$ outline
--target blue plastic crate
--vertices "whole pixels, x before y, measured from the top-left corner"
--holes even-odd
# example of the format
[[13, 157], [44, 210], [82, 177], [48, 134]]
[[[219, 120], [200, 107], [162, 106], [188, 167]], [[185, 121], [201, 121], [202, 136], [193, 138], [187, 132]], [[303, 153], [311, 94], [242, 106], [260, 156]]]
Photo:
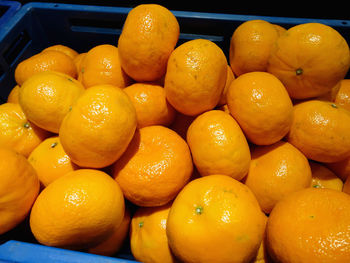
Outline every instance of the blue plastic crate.
[[5, 1], [1, 0], [0, 3], [0, 34], [2, 34], [2, 29], [7, 26], [6, 25], [8, 21], [21, 7], [21, 3], [16, 1]]
[[[116, 45], [124, 22], [130, 8], [122, 7], [112, 7], [47, 3], [30, 3], [23, 5], [1, 29], [0, 38], [0, 103], [5, 102], [10, 91], [15, 86], [14, 71], [19, 62], [39, 52], [50, 45], [59, 44], [67, 45], [79, 52], [85, 52], [98, 44], [111, 44]], [[288, 28], [295, 25], [308, 22], [317, 22], [326, 24], [333, 27], [341, 33], [350, 44], [350, 20], [336, 20], [291, 18], [264, 16], [256, 16], [180, 11], [172, 10], [180, 25], [180, 38], [178, 44], [197, 38], [203, 38], [211, 40], [218, 44], [228, 57], [230, 39], [235, 28], [244, 21], [255, 19], [262, 19]], [[114, 257], [104, 257], [80, 252], [48, 247], [39, 245], [31, 234], [27, 220], [4, 235], [0, 235], [0, 262], [117, 262], [132, 262], [133, 258], [127, 245]]]

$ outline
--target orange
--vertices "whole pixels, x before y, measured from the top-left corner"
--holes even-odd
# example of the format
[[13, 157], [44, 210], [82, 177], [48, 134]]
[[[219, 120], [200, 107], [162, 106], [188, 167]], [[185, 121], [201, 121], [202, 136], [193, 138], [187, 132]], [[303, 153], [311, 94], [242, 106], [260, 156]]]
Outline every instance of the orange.
[[39, 192], [39, 181], [36, 172], [23, 155], [17, 153], [11, 149], [4, 147], [0, 147], [0, 182], [1, 180], [0, 189], [0, 235], [12, 229], [21, 222], [23, 221], [28, 214]]
[[312, 173], [312, 178], [311, 187], [318, 188], [328, 188], [340, 191], [342, 191], [343, 187], [343, 181], [333, 172], [324, 165], [320, 163], [311, 160], [309, 161]]
[[241, 129], [238, 124], [232, 116], [220, 110], [212, 110], [201, 114], [191, 123], [187, 132], [187, 141], [191, 151], [194, 163], [199, 172], [203, 176], [207, 176], [213, 174], [221, 174], [230, 176], [240, 181], [248, 172], [251, 158], [248, 143]]
[[267, 225], [267, 248], [269, 253], [275, 262], [347, 262], [350, 257], [350, 231], [349, 227], [350, 215], [350, 196], [342, 192], [336, 190], [324, 188], [307, 188], [293, 193], [276, 204], [269, 217]]
[[82, 81], [81, 79], [82, 77], [82, 71], [81, 73], [82, 66], [82, 62], [85, 57], [87, 53], [88, 52], [82, 52], [84, 53], [79, 53], [73, 60], [73, 61], [76, 66], [78, 74], [77, 80]]
[[77, 71], [76, 67], [72, 58], [62, 52], [55, 50], [47, 50], [34, 55], [24, 60], [19, 63], [15, 70], [15, 79], [18, 85], [22, 85], [28, 78], [37, 73], [45, 71], [57, 71], [68, 75], [73, 78], [77, 78]]
[[276, 44], [272, 50], [268, 63], [268, 71], [280, 79], [286, 87], [291, 97], [297, 99], [304, 99], [319, 96], [328, 92], [337, 84], [337, 82], [344, 78], [350, 66], [350, 58], [349, 47], [345, 39], [332, 27], [319, 23], [306, 23], [294, 26], [290, 28], [278, 38]]
[[347, 179], [350, 177], [347, 177], [343, 185], [343, 187], [342, 191], [350, 195], [350, 179]]
[[123, 219], [125, 208], [123, 195], [121, 190], [117, 183], [108, 175], [102, 171], [91, 169], [80, 169], [68, 173], [54, 181], [43, 190], [37, 198], [32, 208], [30, 216], [30, 227], [33, 234], [37, 241], [43, 245], [77, 249], [85, 249], [96, 245], [111, 235], [115, 225], [120, 225]]
[[8, 102], [0, 105], [0, 145], [1, 147], [5, 146], [13, 149], [19, 153], [27, 157], [43, 140], [49, 136], [48, 132], [38, 127], [29, 121], [23, 112], [19, 104], [11, 103]]
[[288, 135], [287, 140], [305, 154], [308, 159], [326, 163], [333, 162], [337, 162], [350, 157], [350, 112], [334, 103], [320, 100], [308, 100], [307, 101], [294, 105], [293, 122]]
[[168, 215], [167, 224], [167, 235], [170, 248], [177, 258], [185, 262], [250, 262], [257, 253], [262, 240], [265, 229], [266, 217], [261, 210], [257, 201], [253, 193], [242, 183], [228, 176], [222, 175], [211, 175], [190, 181], [178, 195], [174, 201]]
[[279, 33], [274, 25], [266, 21], [258, 19], [260, 20], [248, 20], [239, 25], [234, 31], [230, 40], [229, 57], [230, 65], [235, 75], [238, 76], [245, 73], [255, 71], [267, 71], [268, 61], [272, 48], [276, 41], [279, 35]]
[[185, 115], [177, 111], [174, 119], [172, 123], [169, 127], [170, 128], [179, 134], [182, 138], [186, 140], [187, 132], [188, 128], [193, 121], [196, 117], [197, 116], [191, 116]]
[[85, 90], [83, 86], [79, 82], [68, 75], [62, 73], [51, 71], [47, 71], [38, 73], [27, 79], [19, 89], [19, 103], [25, 114], [29, 120], [41, 128], [54, 133], [58, 133], [62, 121], [64, 117], [70, 110], [72, 106], [77, 99]]
[[122, 222], [119, 224], [115, 224], [113, 231], [112, 229], [112, 234], [105, 240], [100, 243], [94, 247], [88, 249], [87, 252], [89, 253], [107, 256], [112, 256], [118, 252], [120, 251], [128, 236], [131, 220], [131, 215], [130, 208], [126, 206], [125, 209], [124, 216]]
[[92, 86], [104, 84], [109, 84], [114, 85], [120, 88], [123, 88], [127, 86], [131, 83], [131, 80], [122, 69], [121, 66], [118, 48], [112, 45], [108, 44], [102, 44], [94, 47], [87, 52], [82, 59], [79, 66], [79, 60], [78, 63], [78, 67], [80, 67], [80, 72], [81, 76], [79, 78], [84, 86], [88, 88]]
[[194, 116], [214, 108], [218, 103], [225, 86], [227, 75], [227, 60], [221, 48], [211, 41], [204, 39], [190, 40], [178, 46], [171, 54], [169, 58], [165, 78], [164, 86], [167, 98], [171, 105], [178, 111], [186, 115]]
[[116, 161], [112, 168], [114, 177], [122, 189], [125, 197], [133, 203], [139, 206], [160, 206], [165, 204], [174, 199], [178, 193], [189, 180], [193, 170], [193, 165], [189, 148], [187, 144], [177, 133], [166, 127], [157, 125], [153, 125], [138, 129], [133, 139], [122, 157]]
[[133, 8], [128, 14], [125, 20], [121, 34], [118, 40], [118, 50], [122, 67], [129, 76], [138, 82], [159, 80], [165, 74], [167, 63], [169, 56], [174, 49], [179, 37], [179, 25], [177, 19], [168, 9], [161, 5], [155, 4], [140, 4]]
[[227, 67], [227, 74], [226, 79], [225, 86], [223, 90], [219, 101], [217, 105], [218, 106], [222, 106], [227, 104], [227, 98], [226, 100], [227, 90], [228, 90], [230, 85], [235, 78], [235, 75], [234, 75], [232, 70], [230, 66], [228, 64]]
[[158, 85], [143, 83], [134, 83], [123, 90], [128, 95], [132, 102], [135, 107], [137, 116], [138, 128], [153, 125], [160, 125], [169, 126], [173, 121], [175, 117], [176, 112], [174, 108], [169, 104], [166, 98], [165, 90], [162, 86]]
[[65, 152], [58, 136], [53, 136], [46, 139], [39, 144], [31, 153], [28, 157], [29, 163], [33, 166], [37, 173], [38, 177], [40, 181], [43, 185], [45, 187], [58, 178], [64, 175], [69, 172], [74, 170], [78, 168], [71, 160], [70, 158]]
[[336, 94], [334, 100], [335, 103], [350, 111], [350, 79], [343, 79], [336, 85], [338, 85]]
[[171, 205], [171, 202], [165, 205], [157, 207], [142, 207], [138, 208], [132, 218], [130, 230], [130, 246], [132, 254], [137, 261], [148, 263], [162, 263], [177, 262], [177, 261], [172, 254], [169, 247], [166, 232], [167, 219]]
[[84, 94], [80, 96], [71, 110], [65, 117], [60, 128], [59, 133], [60, 139], [64, 150], [70, 157], [73, 162], [82, 167], [99, 168], [105, 167], [110, 165], [114, 162], [123, 154], [132, 138], [136, 128], [137, 122], [135, 109], [127, 94], [121, 89], [115, 86], [105, 84], [94, 86], [87, 89]]
[[65, 45], [60, 44], [56, 44], [48, 47], [41, 51], [53, 50], [62, 52], [70, 57], [70, 58], [75, 59], [76, 55], [77, 57], [79, 53], [70, 47]]
[[11, 90], [8, 96], [7, 101], [7, 102], [14, 103], [20, 103], [18, 102], [19, 98], [19, 90], [20, 86], [19, 85], [15, 85]]
[[325, 165], [339, 177], [344, 182], [350, 174], [350, 157], [349, 157], [345, 159], [337, 162], [331, 163], [326, 163]]
[[252, 149], [252, 158], [248, 174], [245, 179], [245, 183], [255, 195], [263, 211], [269, 214], [277, 202], [292, 193], [311, 186], [311, 170], [307, 158], [294, 146], [287, 142], [279, 141], [274, 144], [265, 146], [257, 146]]
[[232, 82], [227, 93], [227, 104], [229, 111], [239, 124], [250, 142], [259, 145], [267, 145], [272, 144], [282, 139], [288, 132], [292, 124], [293, 112], [293, 104], [283, 84], [273, 75], [267, 72], [251, 72], [240, 75]]
[[276, 24], [272, 24], [275, 28], [277, 31], [279, 36], [284, 33], [285, 33], [287, 29], [280, 25]]

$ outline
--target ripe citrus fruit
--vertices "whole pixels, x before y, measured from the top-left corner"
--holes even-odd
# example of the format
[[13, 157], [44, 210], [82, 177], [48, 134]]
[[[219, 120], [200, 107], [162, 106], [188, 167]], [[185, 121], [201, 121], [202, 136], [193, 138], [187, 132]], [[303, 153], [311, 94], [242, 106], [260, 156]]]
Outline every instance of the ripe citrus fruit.
[[49, 136], [48, 132], [38, 127], [29, 121], [23, 112], [19, 104], [11, 103], [8, 102], [0, 105], [0, 145], [1, 147], [5, 146], [13, 149], [19, 153], [27, 157], [32, 151], [36, 147], [45, 139]]
[[315, 100], [308, 100], [307, 101], [294, 105], [293, 122], [287, 137], [288, 141], [304, 153], [307, 158], [321, 162], [338, 162], [350, 156], [350, 112], [334, 103], [325, 101]]
[[8, 96], [7, 101], [7, 102], [14, 103], [19, 103], [19, 90], [20, 86], [19, 85], [15, 85], [11, 90]]
[[342, 192], [331, 189], [321, 188], [307, 188], [293, 193], [276, 204], [269, 217], [267, 225], [267, 249], [273, 260], [277, 262], [347, 262], [350, 257], [350, 231], [349, 227], [350, 217], [350, 196]]
[[334, 100], [335, 103], [350, 111], [350, 79], [342, 79], [337, 85], [339, 85], [336, 88], [337, 91]]
[[279, 34], [274, 25], [264, 20], [250, 20], [242, 23], [235, 29], [230, 40], [229, 57], [230, 65], [235, 75], [238, 76], [245, 73], [255, 71], [267, 71], [268, 61], [272, 48], [278, 38]]
[[119, 252], [127, 239], [129, 232], [130, 225], [131, 221], [131, 215], [130, 208], [126, 206], [125, 209], [124, 216], [122, 222], [119, 224], [115, 224], [111, 235], [94, 247], [89, 248], [87, 252], [90, 253], [100, 255], [108, 256], [112, 256]]
[[227, 100], [226, 98], [228, 89], [232, 82], [235, 78], [235, 76], [230, 66], [228, 64], [227, 67], [227, 74], [226, 79], [225, 86], [223, 90], [219, 101], [217, 105], [219, 107], [227, 104]]
[[342, 191], [350, 195], [350, 179], [347, 179], [350, 177], [347, 177], [343, 185], [343, 187]]
[[350, 174], [350, 157], [349, 157], [345, 159], [337, 162], [331, 163], [326, 163], [325, 165], [339, 177], [344, 182]]
[[131, 251], [135, 259], [141, 262], [148, 263], [170, 263], [177, 262], [170, 250], [166, 233], [167, 219], [171, 205], [171, 202], [165, 205], [157, 207], [139, 207], [134, 214], [131, 222], [130, 231], [130, 245]]
[[123, 195], [121, 190], [117, 183], [108, 175], [102, 171], [91, 169], [80, 169], [68, 173], [53, 182], [42, 191], [37, 198], [32, 208], [30, 216], [30, 227], [32, 232], [39, 243], [50, 246], [78, 249], [88, 248], [96, 245], [106, 239], [112, 232], [115, 226], [121, 223], [123, 219], [125, 208]]
[[214, 108], [218, 103], [225, 86], [227, 75], [227, 60], [221, 48], [211, 41], [204, 39], [194, 39], [186, 42], [178, 46], [170, 55], [166, 72], [164, 86], [167, 98], [171, 105], [178, 111], [184, 114], [193, 116]]
[[193, 170], [193, 165], [189, 148], [186, 142], [175, 132], [164, 126], [155, 125], [145, 127], [137, 130], [133, 139], [125, 152], [120, 159], [116, 161], [112, 168], [114, 177], [122, 189], [126, 198], [133, 203], [139, 206], [160, 206], [165, 204], [172, 200], [189, 180]]
[[266, 217], [261, 210], [257, 201], [253, 193], [242, 183], [226, 175], [212, 175], [196, 179], [188, 183], [176, 197], [169, 212], [167, 223], [167, 235], [170, 248], [177, 258], [185, 262], [248, 262], [253, 259], [257, 252], [261, 243], [265, 229]]
[[28, 78], [37, 73], [45, 71], [57, 71], [68, 75], [73, 78], [77, 78], [77, 70], [74, 62], [72, 58], [62, 52], [55, 50], [46, 50], [48, 51], [43, 51], [28, 58], [24, 60], [19, 63], [15, 70], [15, 79], [18, 85], [22, 85]]
[[19, 103], [25, 114], [29, 120], [41, 128], [54, 133], [58, 133], [62, 120], [69, 111], [77, 99], [85, 90], [81, 83], [66, 74], [52, 71], [46, 71], [44, 72], [38, 73], [27, 79], [19, 89]]
[[309, 161], [312, 173], [312, 178], [311, 187], [318, 188], [328, 188], [340, 191], [342, 191], [343, 187], [343, 181], [333, 172], [323, 164], [316, 162], [309, 160], [311, 161]]
[[332, 27], [319, 23], [304, 23], [289, 28], [286, 33], [281, 35], [277, 40], [276, 44], [272, 50], [268, 63], [268, 70], [282, 81], [291, 97], [297, 99], [304, 99], [319, 96], [328, 92], [337, 84], [337, 82], [344, 78], [350, 66], [350, 56], [349, 47], [345, 39]]
[[179, 112], [176, 112], [175, 117], [172, 123], [169, 127], [180, 135], [182, 138], [186, 140], [187, 132], [188, 129], [190, 125], [196, 117], [197, 116], [193, 116], [185, 115]]
[[0, 235], [10, 230], [23, 221], [28, 214], [39, 192], [39, 181], [36, 172], [23, 155], [17, 153], [11, 149], [4, 147], [0, 147], [0, 182], [1, 180], [0, 189]]
[[53, 50], [62, 52], [67, 55], [72, 59], [75, 59], [76, 55], [77, 57], [79, 53], [75, 50], [68, 46], [60, 44], [56, 44], [48, 47], [41, 51]]
[[87, 52], [78, 66], [80, 67], [80, 72], [81, 76], [79, 77], [86, 88], [97, 85], [110, 84], [116, 86], [120, 88], [124, 88], [130, 84], [131, 80], [129, 76], [122, 70], [120, 62], [118, 48], [115, 46], [108, 44], [102, 44], [94, 47]]
[[283, 84], [272, 74], [265, 72], [251, 72], [240, 75], [232, 82], [227, 92], [227, 104], [229, 111], [239, 124], [250, 142], [259, 145], [265, 145], [272, 144], [282, 139], [288, 132], [292, 123], [293, 113], [293, 104]]
[[158, 85], [143, 83], [134, 83], [123, 90], [128, 95], [132, 102], [136, 110], [137, 120], [138, 124], [138, 128], [153, 125], [160, 125], [169, 126], [173, 121], [175, 117], [176, 112], [174, 108], [169, 104], [166, 98], [165, 90], [162, 86]]
[[199, 172], [203, 176], [207, 176], [213, 174], [221, 174], [230, 176], [238, 180], [240, 180], [248, 173], [251, 157], [248, 143], [239, 125], [232, 116], [220, 110], [213, 110], [200, 114], [191, 124], [187, 132], [187, 141], [191, 151], [194, 163]]
[[132, 138], [136, 128], [137, 122], [135, 109], [127, 94], [121, 89], [115, 86], [109, 85], [99, 85], [88, 88], [85, 92], [76, 102], [69, 113], [65, 117], [60, 128], [59, 133], [60, 139], [64, 150], [69, 155], [73, 162], [82, 167], [99, 168], [105, 167], [112, 164], [123, 154]]
[[78, 168], [78, 166], [73, 163], [70, 158], [65, 152], [58, 136], [53, 136], [48, 138], [43, 141], [35, 148], [28, 157], [29, 163], [33, 166], [37, 173], [38, 177], [40, 181], [43, 185], [45, 187], [58, 178]]
[[135, 80], [140, 82], [145, 81], [153, 81], [159, 79], [165, 74], [167, 63], [169, 56], [174, 49], [179, 37], [179, 25], [175, 16], [166, 7], [156, 4], [140, 4], [132, 9], [128, 14], [123, 26], [121, 34], [118, 41], [118, 48], [122, 67], [128, 75]]
[[294, 146], [287, 142], [280, 141], [271, 145], [254, 147], [252, 151], [252, 158], [248, 174], [245, 179], [245, 183], [252, 191], [255, 195], [263, 211], [269, 214], [277, 202], [287, 196], [291, 193], [311, 186], [311, 170], [307, 158]]

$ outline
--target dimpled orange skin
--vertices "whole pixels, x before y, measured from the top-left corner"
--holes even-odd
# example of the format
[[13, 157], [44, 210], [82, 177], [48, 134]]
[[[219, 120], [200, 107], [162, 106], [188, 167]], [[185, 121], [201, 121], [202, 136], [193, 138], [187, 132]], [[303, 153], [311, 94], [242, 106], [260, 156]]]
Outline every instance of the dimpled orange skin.
[[342, 192], [336, 190], [323, 188], [308, 188], [295, 192], [276, 204], [269, 217], [267, 225], [267, 241], [266, 243], [269, 254], [275, 262], [299, 262], [303, 263], [316, 262], [348, 262], [350, 257], [350, 231], [349, 227], [350, 213], [350, 196]]
[[311, 187], [318, 188], [328, 188], [340, 191], [342, 191], [343, 187], [343, 181], [333, 172], [324, 165], [324, 164], [316, 162], [310, 160], [309, 163], [311, 168], [312, 174], [312, 178]]
[[131, 222], [130, 233], [130, 245], [133, 256], [138, 261], [146, 263], [172, 263], [177, 262], [169, 247], [166, 232], [167, 217], [172, 204], [171, 202], [165, 205], [157, 207], [139, 207], [134, 214]]
[[62, 176], [71, 171], [78, 169], [78, 166], [73, 163], [70, 158], [65, 152], [58, 136], [53, 136], [46, 139], [39, 144], [31, 153], [28, 157], [28, 161], [33, 167], [36, 171], [39, 179], [43, 186], [45, 187], [58, 178]]
[[26, 80], [33, 75], [40, 72], [45, 71], [57, 71], [68, 75], [74, 78], [78, 77], [77, 76], [77, 69], [74, 62], [72, 58], [62, 52], [55, 50], [47, 50], [34, 55], [24, 60], [19, 63], [15, 70], [15, 79], [17, 84], [21, 86], [24, 82]]
[[123, 195], [121, 190], [117, 183], [107, 174], [101, 171], [92, 169], [80, 169], [71, 172], [53, 182], [40, 193], [32, 208], [30, 216], [30, 227], [33, 234], [37, 241], [43, 245], [67, 248], [84, 249], [94, 246], [106, 239], [113, 232], [114, 226], [120, 224], [123, 219], [125, 208]]
[[103, 44], [94, 47], [87, 52], [79, 65], [80, 69], [79, 75], [82, 75], [78, 78], [81, 79], [83, 85], [87, 88], [97, 85], [105, 84], [109, 84], [114, 85], [120, 88], [124, 88], [130, 84], [131, 80], [129, 76], [122, 70], [120, 62], [118, 48], [115, 46], [108, 44]]
[[79, 53], [73, 49], [68, 46], [60, 44], [56, 44], [48, 47], [41, 51], [53, 50], [62, 52], [67, 55], [74, 60], [76, 56], [78, 56]]
[[165, 73], [167, 61], [178, 40], [180, 31], [178, 22], [175, 16], [167, 9], [161, 5], [153, 4], [142, 4], [135, 7], [129, 12], [124, 24], [121, 34], [118, 41], [118, 48], [122, 67], [128, 75], [138, 82], [146, 81], [153, 81], [162, 77]]
[[82, 95], [85, 90], [84, 86], [79, 82], [68, 75], [59, 72], [49, 71], [44, 71], [36, 74], [27, 79], [19, 89], [19, 103], [25, 114], [29, 120], [41, 128], [54, 133], [58, 133], [61, 124], [63, 119], [77, 99]]
[[262, 209], [266, 214], [270, 213], [277, 202], [293, 192], [309, 187], [311, 183], [311, 170], [307, 158], [294, 146], [287, 142], [279, 141], [274, 144], [266, 146], [256, 146], [252, 151], [252, 159], [248, 174], [244, 181], [244, 182], [252, 191], [255, 195]]
[[268, 72], [272, 73], [282, 81], [286, 87], [291, 97], [295, 99], [302, 99], [315, 97], [329, 92], [339, 81], [345, 77], [350, 65], [350, 56], [349, 47], [345, 39], [333, 28], [319, 23], [306, 23], [291, 27], [283, 34], [278, 38], [269, 58]]
[[232, 82], [227, 92], [227, 104], [229, 111], [239, 124], [250, 142], [259, 145], [267, 145], [272, 144], [282, 139], [288, 132], [292, 123], [293, 113], [293, 104], [284, 86], [276, 77], [269, 73], [265, 72], [250, 72], [241, 75]]
[[0, 178], [1, 182], [0, 187], [0, 235], [14, 228], [18, 224], [23, 221], [28, 214], [39, 192], [39, 181], [36, 173], [32, 166], [30, 165], [25, 157], [6, 147], [0, 147]]
[[70, 157], [74, 163], [82, 167], [101, 168], [110, 165], [120, 157], [126, 149], [134, 134], [137, 124], [136, 113], [135, 109], [126, 93], [121, 89], [115, 86], [109, 85], [98, 85], [88, 88], [85, 92], [76, 102], [69, 113], [65, 117], [59, 130], [59, 134], [63, 148]]
[[123, 89], [125, 93], [127, 93], [132, 102], [135, 107], [137, 115], [138, 124], [138, 128], [153, 125], [160, 125], [169, 126], [173, 121], [175, 117], [176, 113], [175, 109], [169, 104], [166, 98], [165, 90], [162, 86], [158, 85], [143, 83], [135, 83]]
[[169, 213], [167, 224], [167, 233], [169, 245], [176, 257], [185, 262], [249, 262], [256, 256], [264, 234], [266, 221], [266, 217], [261, 210], [257, 201], [254, 195], [247, 186], [236, 180], [228, 176], [222, 175], [212, 175], [196, 179], [188, 183], [178, 195], [174, 201]]
[[177, 47], [171, 54], [168, 61], [167, 72], [166, 71], [164, 86], [167, 98], [171, 105], [178, 111], [184, 114], [193, 116], [214, 108], [218, 103], [225, 86], [227, 75], [227, 60], [222, 50], [214, 42], [204, 39], [194, 39], [186, 42]]
[[341, 106], [350, 111], [350, 79], [343, 79], [338, 83], [339, 87], [337, 88], [337, 92], [334, 99], [334, 102]]
[[316, 161], [328, 163], [340, 161], [350, 156], [350, 112], [331, 102], [316, 100], [310, 100], [294, 105], [294, 114], [292, 126], [287, 136], [288, 141], [304, 153], [307, 158]]
[[171, 201], [189, 180], [193, 170], [193, 165], [189, 148], [186, 142], [177, 133], [166, 127], [157, 125], [142, 128], [137, 130], [133, 139], [123, 155], [113, 166], [113, 176], [122, 189], [126, 198], [133, 203], [139, 206], [161, 206]]
[[51, 134], [38, 127], [27, 119], [24, 113], [19, 104], [11, 103], [8, 102], [0, 105], [0, 146], [5, 146], [13, 149], [24, 156], [28, 157], [31, 152], [44, 140]]
[[193, 161], [200, 174], [203, 176], [207, 176], [213, 174], [221, 174], [230, 176], [238, 180], [240, 180], [248, 173], [251, 157], [248, 143], [241, 128], [232, 116], [220, 110], [211, 110], [199, 115], [191, 124], [187, 132], [187, 141], [191, 150]]
[[250, 20], [245, 22], [244, 22], [236, 28], [231, 37], [229, 53], [229, 58], [231, 67], [236, 76], [238, 76], [244, 73], [255, 71], [267, 71], [268, 60], [272, 47], [277, 39], [279, 34], [274, 25], [264, 20]]

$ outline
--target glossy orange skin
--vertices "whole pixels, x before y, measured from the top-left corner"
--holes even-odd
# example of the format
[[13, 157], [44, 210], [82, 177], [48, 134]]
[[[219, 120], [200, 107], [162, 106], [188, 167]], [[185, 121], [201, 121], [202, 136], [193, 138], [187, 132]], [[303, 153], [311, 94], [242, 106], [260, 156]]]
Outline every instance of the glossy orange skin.
[[165, 78], [164, 86], [169, 103], [178, 111], [186, 115], [194, 116], [214, 108], [218, 103], [225, 86], [227, 75], [227, 60], [222, 50], [214, 42], [204, 39], [194, 39], [186, 42], [177, 47], [171, 54], [169, 58]]
[[79, 53], [73, 49], [68, 46], [60, 44], [56, 44], [48, 47], [43, 50], [43, 51], [52, 50], [58, 51], [62, 52], [67, 55], [74, 60]]
[[1, 147], [5, 146], [13, 149], [24, 156], [28, 157], [31, 152], [44, 140], [51, 134], [38, 127], [34, 124], [29, 121], [25, 115], [19, 104], [8, 102], [0, 105], [0, 145]]
[[350, 216], [350, 195], [344, 193], [336, 190], [323, 188], [308, 188], [292, 194], [278, 203], [272, 211], [269, 217], [267, 225], [267, 246], [269, 254], [275, 262], [347, 262], [350, 257], [350, 246], [349, 248], [350, 236], [349, 224]]
[[350, 111], [350, 79], [343, 79], [338, 83], [339, 87], [337, 87], [337, 92], [334, 99], [334, 102], [339, 105]]
[[174, 108], [170, 105], [166, 98], [166, 94], [164, 88], [159, 85], [144, 83], [134, 83], [123, 90], [128, 95], [132, 102], [135, 107], [137, 116], [138, 128], [153, 125], [160, 125], [169, 126], [173, 121], [175, 117], [176, 112]]
[[293, 104], [283, 84], [273, 75], [267, 72], [250, 72], [241, 75], [232, 82], [227, 92], [227, 104], [229, 111], [233, 117], [237, 120], [249, 141], [258, 145], [267, 145], [272, 144], [282, 139], [288, 132], [292, 123], [293, 113]]
[[43, 186], [45, 187], [51, 183], [55, 180], [69, 172], [78, 169], [78, 166], [74, 164], [64, 150], [58, 136], [53, 136], [46, 139], [39, 144], [31, 153], [28, 157], [28, 161], [33, 167], [36, 171], [39, 179]]
[[248, 20], [239, 25], [234, 31], [230, 41], [229, 58], [231, 67], [236, 76], [249, 72], [256, 71], [267, 71], [268, 61], [270, 54], [272, 48], [279, 35], [279, 33], [273, 24], [263, 20]]
[[227, 104], [227, 98], [226, 100], [227, 92], [228, 90], [230, 85], [235, 78], [235, 76], [230, 66], [228, 64], [227, 66], [227, 74], [226, 79], [225, 86], [222, 92], [221, 97], [217, 105], [219, 107]]
[[134, 214], [131, 222], [130, 233], [130, 245], [131, 251], [135, 259], [138, 261], [146, 263], [169, 263], [178, 262], [172, 253], [169, 247], [166, 232], [167, 218], [172, 204], [171, 202], [165, 205], [157, 207], [139, 207]]
[[121, 190], [117, 183], [107, 174], [101, 171], [93, 169], [80, 169], [70, 172], [56, 180], [46, 187], [39, 195], [32, 208], [30, 216], [30, 227], [33, 234], [37, 241], [43, 245], [76, 249], [86, 249], [95, 246], [107, 238], [112, 234], [115, 226], [121, 224], [124, 216], [125, 209], [124, 198]]
[[317, 161], [328, 163], [340, 161], [350, 156], [350, 135], [349, 131], [350, 127], [350, 112], [332, 102], [316, 100], [310, 100], [294, 105], [293, 122], [287, 137], [288, 141], [304, 153], [307, 158]]
[[136, 112], [134, 107], [127, 94], [121, 89], [115, 86], [109, 85], [98, 85], [86, 89], [85, 93], [77, 100], [75, 104], [63, 120], [59, 132], [60, 138], [63, 148], [70, 157], [73, 162], [82, 167], [99, 168], [108, 166], [115, 162], [123, 153], [126, 149], [134, 134], [137, 125]]
[[18, 85], [14, 85], [16, 86], [12, 88], [8, 96], [7, 101], [8, 102], [15, 103], [19, 103], [19, 90], [20, 86]]
[[139, 206], [160, 206], [165, 204], [174, 199], [177, 194], [186, 184], [189, 180], [193, 170], [193, 165], [190, 151], [187, 144], [177, 133], [166, 127], [157, 125], [142, 128], [137, 130], [133, 139], [130, 143], [127, 149], [120, 159], [115, 162], [113, 166], [113, 176], [122, 189], [126, 198], [133, 203]]
[[77, 78], [77, 70], [73, 59], [64, 53], [56, 50], [46, 50], [48, 51], [43, 51], [28, 58], [24, 60], [19, 63], [15, 70], [15, 79], [17, 84], [21, 86], [24, 82], [26, 80], [33, 75], [40, 72], [47, 71], [57, 71], [68, 75], [73, 78]]
[[203, 176], [207, 176], [213, 174], [220, 174], [230, 176], [238, 180], [240, 180], [248, 173], [251, 157], [248, 143], [241, 128], [232, 116], [220, 110], [213, 110], [200, 114], [191, 124], [187, 132], [187, 141], [191, 150], [193, 161], [200, 174]]
[[333, 28], [323, 24], [317, 23], [306, 23], [291, 27], [283, 34], [278, 39], [272, 51], [269, 60], [268, 71], [276, 76], [283, 82], [292, 98], [299, 99], [311, 98], [325, 94], [331, 90], [338, 82], [345, 77], [350, 65], [350, 56], [349, 47], [345, 39]]
[[169, 245], [176, 257], [185, 262], [249, 262], [255, 257], [261, 243], [265, 229], [266, 217], [261, 210], [259, 205], [254, 195], [247, 186], [236, 180], [228, 176], [222, 175], [210, 175], [196, 179], [187, 184], [175, 199], [169, 213], [167, 224], [167, 233]]
[[294, 146], [287, 142], [279, 141], [274, 144], [266, 146], [257, 146], [252, 149], [252, 159], [250, 165], [248, 176], [244, 180], [245, 184], [250, 188], [255, 195], [263, 211], [267, 214], [271, 212], [276, 203], [293, 192], [309, 187], [311, 183], [311, 170], [307, 158]]
[[39, 192], [40, 184], [36, 172], [23, 155], [17, 153], [13, 150], [5, 147], [0, 147], [0, 178], [1, 182], [0, 187], [0, 235], [12, 229], [17, 225], [22, 222], [29, 213], [32, 206]]
[[98, 45], [92, 48], [85, 54], [80, 63], [80, 65], [78, 61], [78, 67], [80, 67], [79, 75], [79, 79], [86, 88], [97, 85], [105, 84], [109, 84], [114, 85], [120, 88], [124, 88], [129, 85], [130, 85], [131, 81], [130, 77], [127, 75], [121, 67], [121, 64], [118, 49], [116, 46], [108, 44], [101, 44], [103, 45]]
[[123, 26], [122, 32], [118, 40], [118, 48], [122, 67], [129, 76], [138, 82], [149, 81], [154, 81], [159, 79], [165, 74], [166, 66], [169, 56], [174, 49], [179, 37], [179, 25], [175, 16], [165, 7], [157, 4], [140, 4], [133, 8], [128, 14]]
[[310, 160], [309, 162], [312, 173], [312, 178], [311, 187], [318, 188], [328, 188], [340, 191], [342, 191], [343, 187], [343, 181], [333, 172], [323, 164], [316, 162]]

